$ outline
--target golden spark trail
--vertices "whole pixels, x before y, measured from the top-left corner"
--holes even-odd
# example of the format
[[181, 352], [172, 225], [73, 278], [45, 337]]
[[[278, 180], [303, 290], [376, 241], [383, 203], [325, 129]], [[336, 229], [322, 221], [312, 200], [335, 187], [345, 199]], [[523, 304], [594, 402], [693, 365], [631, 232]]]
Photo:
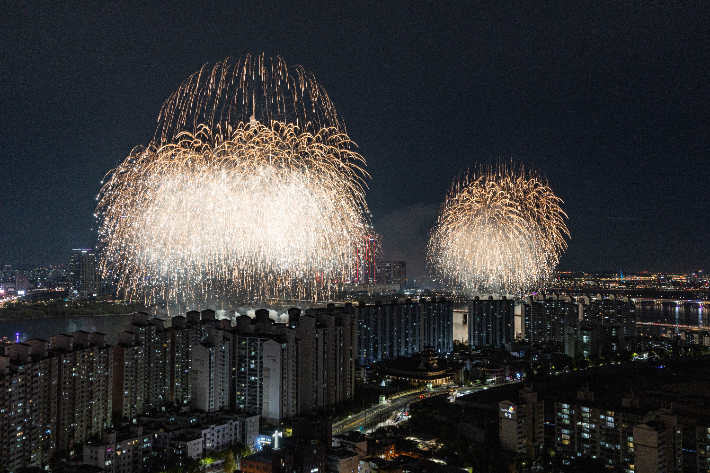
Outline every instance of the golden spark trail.
[[148, 301], [210, 298], [211, 294], [230, 295], [305, 297], [315, 298], [329, 293], [336, 282], [349, 280], [356, 261], [354, 255], [371, 232], [365, 199], [365, 161], [356, 151], [326, 94], [308, 73], [297, 67], [292, 75], [279, 57], [267, 67], [268, 58], [260, 56], [235, 62], [226, 61], [192, 75], [163, 105], [154, 141], [147, 148], [137, 148], [110, 174], [100, 193], [97, 214], [101, 220], [99, 236], [102, 270], [131, 298], [144, 298]]
[[566, 247], [565, 235], [570, 236], [564, 221], [566, 215], [560, 207], [561, 199], [555, 196], [544, 177], [520, 167], [500, 165], [482, 168], [455, 181], [447, 195], [429, 241], [428, 258], [430, 264], [441, 277], [470, 292], [522, 294], [543, 287], [558, 263], [560, 254]]

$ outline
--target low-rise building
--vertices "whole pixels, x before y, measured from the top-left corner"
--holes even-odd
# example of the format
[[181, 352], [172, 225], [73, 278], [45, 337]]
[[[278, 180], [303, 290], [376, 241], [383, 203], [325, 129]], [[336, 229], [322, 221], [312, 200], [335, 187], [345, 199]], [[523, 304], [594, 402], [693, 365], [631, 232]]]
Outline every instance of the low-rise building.
[[167, 414], [156, 417], [144, 417], [142, 421], [149, 425], [153, 439], [153, 450], [160, 466], [164, 467], [172, 463], [177, 459], [198, 458], [202, 457], [206, 452], [224, 449], [238, 443], [243, 443], [253, 448], [258, 446], [258, 432], [259, 416], [252, 416], [244, 414], [232, 415], [224, 413], [187, 413], [172, 415]]
[[154, 450], [161, 459], [159, 463], [164, 464], [171, 462], [177, 459], [184, 459], [188, 458], [197, 459], [201, 457], [204, 451], [203, 446], [204, 441], [199, 431], [192, 429], [179, 429], [172, 431], [162, 431], [153, 433], [153, 440]]
[[88, 443], [83, 446], [83, 464], [101, 468], [107, 473], [138, 473], [148, 468], [152, 450], [152, 436], [143, 432], [143, 427], [134, 427], [121, 431], [104, 431], [101, 441]]
[[428, 346], [417, 356], [409, 358], [400, 358], [393, 360], [384, 362], [386, 377], [391, 380], [408, 383], [412, 385], [418, 385], [423, 383], [429, 386], [436, 386], [450, 384], [454, 376], [453, 370], [439, 366], [438, 355], [436, 351], [432, 347]]
[[333, 437], [333, 447], [344, 447], [354, 452], [358, 455], [359, 460], [363, 460], [368, 457], [368, 438], [362, 433], [355, 431], [350, 431]]
[[402, 466], [393, 462], [379, 458], [368, 458], [359, 462], [359, 473], [403, 473]]
[[290, 450], [278, 449], [274, 449], [267, 447], [261, 451], [243, 458], [239, 462], [239, 469], [244, 473], [281, 473], [292, 472], [294, 469], [294, 455]]
[[332, 449], [326, 456], [326, 473], [358, 473], [359, 457], [357, 453], [346, 448]]
[[203, 439], [203, 447], [204, 451], [219, 450], [235, 443], [242, 443], [254, 448], [259, 446], [258, 436], [259, 422], [260, 417], [256, 415], [243, 414], [230, 414], [223, 412], [206, 413], [198, 412], [176, 414], [162, 414], [158, 416], [144, 416], [141, 421], [147, 425], [151, 425], [151, 431], [172, 431], [188, 429], [198, 433]]

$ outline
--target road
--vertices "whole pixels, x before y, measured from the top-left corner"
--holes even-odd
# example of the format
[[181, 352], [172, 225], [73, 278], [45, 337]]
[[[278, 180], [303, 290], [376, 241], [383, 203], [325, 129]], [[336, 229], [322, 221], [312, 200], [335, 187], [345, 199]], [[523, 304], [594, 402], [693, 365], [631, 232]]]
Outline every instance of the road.
[[333, 435], [357, 429], [373, 423], [379, 419], [383, 420], [395, 411], [403, 409], [406, 405], [421, 400], [423, 395], [427, 397], [440, 394], [445, 394], [451, 389], [458, 391], [472, 391], [482, 388], [462, 387], [454, 388], [441, 388], [433, 390], [424, 390], [392, 400], [388, 402], [376, 405], [349, 417], [348, 418], [333, 424], [332, 431]]

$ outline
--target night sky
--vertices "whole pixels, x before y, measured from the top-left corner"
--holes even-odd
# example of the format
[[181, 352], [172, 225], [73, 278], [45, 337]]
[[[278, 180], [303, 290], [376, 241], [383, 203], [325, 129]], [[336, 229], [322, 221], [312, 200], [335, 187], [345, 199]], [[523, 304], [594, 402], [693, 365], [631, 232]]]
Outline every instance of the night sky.
[[382, 236], [386, 258], [406, 260], [410, 278], [425, 275], [425, 244], [442, 200], [453, 179], [468, 168], [500, 159], [521, 161], [546, 175], [553, 190], [563, 199], [571, 238], [559, 270], [675, 270], [710, 269], [710, 2], [537, 2], [485, 3], [361, 2], [330, 7], [281, 2], [157, 3], [138, 7], [122, 2], [40, 2], [30, 5], [7, 1], [0, 5], [0, 263], [22, 268], [67, 263], [70, 248], [94, 246], [96, 235], [93, 213], [102, 178], [137, 146], [150, 143], [162, 102], [203, 64], [263, 52], [306, 67], [328, 92], [365, 160], [371, 177], [367, 197], [376, 231]]

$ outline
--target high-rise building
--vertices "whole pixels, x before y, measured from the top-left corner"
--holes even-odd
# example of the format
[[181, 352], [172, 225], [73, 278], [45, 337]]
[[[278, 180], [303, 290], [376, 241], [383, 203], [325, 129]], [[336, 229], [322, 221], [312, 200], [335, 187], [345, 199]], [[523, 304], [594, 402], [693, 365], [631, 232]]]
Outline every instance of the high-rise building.
[[79, 331], [68, 334], [62, 334], [51, 337], [49, 345], [51, 356], [57, 357], [57, 424], [55, 437], [57, 450], [69, 450], [84, 442], [93, 435], [101, 433], [111, 425], [112, 408], [113, 348], [106, 344], [104, 334]]
[[620, 336], [623, 341], [622, 344], [622, 349], [631, 350], [635, 348], [636, 338], [636, 326], [637, 318], [633, 301], [625, 297], [617, 297], [612, 295], [607, 298], [598, 295], [594, 299], [584, 298], [585, 302], [589, 301], [583, 305], [583, 315], [584, 321], [605, 327], [617, 326], [621, 329]]
[[601, 327], [595, 324], [591, 324], [586, 322], [578, 322], [574, 324], [570, 324], [565, 327], [565, 338], [564, 342], [565, 348], [565, 354], [573, 358], [588, 358], [593, 355], [597, 355], [601, 353]]
[[[150, 317], [145, 313], [135, 313], [113, 347], [106, 344], [104, 334], [80, 331], [52, 336], [50, 341], [35, 340], [8, 345], [0, 361], [0, 462], [12, 471], [22, 467], [46, 464], [59, 451], [75, 451], [78, 445], [101, 434], [111, 425], [113, 410], [117, 412], [116, 422], [135, 422], [146, 412], [170, 403], [206, 411], [237, 407], [276, 421], [304, 416], [353, 398], [357, 334], [356, 320], [348, 308], [330, 306], [324, 309], [315, 309], [302, 316], [299, 309], [289, 310], [289, 323], [274, 323], [266, 310], [258, 310], [255, 318], [239, 316], [236, 328], [223, 321], [215, 326], [214, 311], [205, 311], [169, 321]], [[135, 455], [126, 461], [134, 467], [144, 459]], [[258, 423], [251, 422], [248, 437], [254, 438]], [[217, 431], [213, 436], [215, 445], [223, 439]], [[90, 455], [97, 456], [99, 451], [90, 449]]]
[[100, 294], [101, 284], [101, 280], [95, 251], [91, 249], [73, 249], [71, 253], [69, 271], [70, 269], [70, 281], [73, 289], [81, 299], [95, 296]]
[[139, 343], [137, 334], [125, 331], [118, 334], [117, 344], [113, 348], [113, 384], [112, 397], [113, 409], [128, 421], [135, 421], [147, 408], [145, 403], [147, 397], [145, 376], [151, 371], [147, 365], [147, 357], [145, 353], [145, 347]]
[[180, 406], [190, 406], [192, 397], [191, 369], [193, 356], [192, 351], [193, 346], [200, 343], [197, 336], [198, 332], [200, 312], [196, 312], [198, 327], [188, 324], [185, 317], [172, 317], [172, 327], [167, 327], [167, 321], [159, 319], [149, 319], [147, 313], [137, 313], [132, 315], [132, 322], [125, 331], [118, 334], [117, 344], [113, 347], [114, 355], [114, 379], [113, 400], [114, 408], [123, 417], [133, 420], [152, 407], [160, 407], [168, 403]]
[[347, 310], [333, 307], [325, 309], [310, 310], [303, 316], [298, 309], [290, 309], [288, 324], [277, 324], [270, 320], [266, 310], [258, 310], [254, 319], [244, 316], [237, 317], [237, 326], [231, 330], [234, 342], [235, 407], [275, 420], [313, 414], [318, 410], [352, 398], [354, 394], [354, 363], [356, 335], [355, 321]]
[[196, 410], [210, 412], [229, 408], [231, 391], [231, 337], [228, 333], [214, 329], [206, 340], [192, 347], [192, 363], [191, 376], [192, 390], [191, 407]]
[[306, 316], [313, 316], [316, 320], [315, 330], [316, 334], [315, 344], [316, 378], [315, 382], [316, 390], [316, 406], [322, 406], [335, 405], [353, 398], [355, 377], [354, 366], [357, 347], [357, 329], [355, 320], [348, 309], [331, 307], [323, 309], [310, 309], [306, 311]]
[[12, 471], [31, 466], [38, 467], [47, 463], [56, 450], [57, 408], [57, 357], [49, 357], [49, 342], [42, 340], [32, 340], [25, 342], [5, 346], [5, 355], [0, 357], [0, 433], [0, 458], [6, 468]]
[[551, 342], [560, 344], [564, 342], [564, 332], [567, 325], [576, 322], [579, 318], [579, 312], [578, 305], [571, 298], [554, 294], [541, 294], [536, 296], [526, 298], [523, 308], [523, 319], [525, 339], [533, 343]]
[[376, 263], [376, 284], [392, 284], [392, 262], [390, 261]]
[[407, 280], [406, 273], [406, 263], [403, 261], [392, 261], [392, 284], [406, 284]]
[[501, 446], [504, 450], [534, 459], [540, 454], [544, 445], [544, 401], [538, 400], [537, 395], [531, 388], [525, 388], [520, 391], [520, 398], [514, 402], [506, 400], [499, 403], [499, 435]]
[[634, 463], [633, 453], [634, 449], [633, 426], [642, 423], [645, 419], [645, 414], [632, 406], [627, 407], [603, 405], [595, 402], [591, 399], [555, 403], [556, 418], [555, 422], [556, 438], [556, 447], [561, 454], [567, 458], [588, 457], [600, 458], [608, 464], [628, 467]]
[[468, 338], [470, 347], [481, 347], [485, 346], [498, 347], [511, 343], [515, 340], [515, 301], [504, 296], [497, 300], [490, 296], [482, 299], [477, 296], [468, 301]]
[[172, 318], [172, 325], [170, 329], [171, 339], [170, 370], [170, 393], [168, 398], [169, 402], [179, 406], [185, 406], [190, 405], [192, 392], [191, 374], [192, 364], [192, 355], [191, 351], [196, 335], [197, 329], [188, 323], [185, 317], [177, 316]]
[[5, 349], [5, 356], [0, 356], [0, 435], [0, 458], [10, 471], [29, 466], [40, 467], [48, 462], [55, 453], [63, 450], [68, 451], [109, 427], [111, 423], [112, 401], [111, 397], [112, 365], [112, 349], [104, 343], [104, 334], [79, 331], [68, 334], [54, 335], [49, 341], [37, 340], [7, 345]]
[[635, 327], [636, 323], [635, 307], [631, 301], [625, 298], [616, 298], [612, 296], [606, 300], [599, 296], [595, 299], [584, 296], [579, 298], [577, 306], [579, 315], [577, 321], [572, 314], [565, 318], [564, 338], [565, 354], [574, 357], [582, 357], [586, 358], [593, 355], [599, 355], [606, 352], [616, 352], [635, 349], [636, 345]]
[[559, 453], [568, 461], [579, 458], [599, 458], [609, 465], [624, 468], [628, 473], [653, 472], [661, 471], [670, 472], [682, 471], [681, 440], [681, 430], [676, 417], [667, 408], [652, 412], [646, 412], [639, 409], [638, 401], [631, 396], [623, 399], [621, 405], [611, 405], [595, 402], [593, 394], [586, 391], [579, 391], [577, 400], [569, 401], [559, 401], [555, 403], [555, 415], [556, 447]]
[[379, 284], [406, 284], [406, 264], [402, 261], [386, 261], [377, 263], [376, 268], [376, 282]]
[[635, 348], [635, 331], [636, 317], [633, 303], [629, 299], [612, 296], [605, 298], [599, 295], [594, 298], [583, 296], [576, 301], [569, 297], [555, 294], [541, 294], [526, 298], [522, 308], [522, 327], [525, 340], [534, 343], [552, 343], [565, 345], [565, 353], [571, 356], [588, 356], [610, 351], [630, 350]]
[[17, 293], [21, 294], [25, 291], [29, 290], [32, 287], [30, 283], [29, 275], [29, 271], [23, 271], [19, 270], [16, 272], [15, 283], [15, 288]]
[[451, 352], [453, 348], [453, 303], [444, 298], [427, 300], [423, 298], [417, 301], [406, 299], [403, 303], [393, 302], [389, 304], [383, 304], [379, 301], [369, 305], [362, 303], [355, 305], [345, 305], [357, 321], [358, 329], [357, 357], [360, 365], [364, 365], [387, 359], [395, 359], [399, 356], [411, 356], [422, 351], [428, 345], [438, 352]]
[[173, 377], [171, 364], [172, 338], [168, 321], [156, 318], [149, 318], [149, 314], [142, 312], [133, 313], [131, 323], [124, 330], [135, 335], [136, 344], [143, 347], [142, 353], [144, 357], [143, 362], [145, 366], [144, 386], [142, 392], [144, 392], [144, 408], [160, 407], [168, 402], [172, 391], [171, 381]]
[[263, 406], [263, 343], [271, 339], [271, 337], [254, 334], [236, 334], [233, 338], [234, 347], [235, 377], [235, 407], [246, 412], [260, 414]]
[[369, 236], [365, 238], [363, 246], [355, 248], [356, 263], [354, 273], [352, 277], [354, 283], [367, 284], [373, 284], [376, 282], [377, 266], [376, 258], [377, 254], [377, 242], [375, 237]]
[[423, 298], [418, 301], [422, 312], [422, 343], [424, 347], [432, 347], [437, 353], [450, 353], [453, 349], [453, 303], [443, 297], [438, 299], [434, 298], [427, 300]]
[[263, 356], [262, 380], [263, 393], [261, 415], [265, 418], [279, 420], [289, 416], [293, 410], [291, 405], [295, 400], [294, 379], [295, 360], [290, 357], [289, 343], [282, 339], [268, 339], [262, 344]]

